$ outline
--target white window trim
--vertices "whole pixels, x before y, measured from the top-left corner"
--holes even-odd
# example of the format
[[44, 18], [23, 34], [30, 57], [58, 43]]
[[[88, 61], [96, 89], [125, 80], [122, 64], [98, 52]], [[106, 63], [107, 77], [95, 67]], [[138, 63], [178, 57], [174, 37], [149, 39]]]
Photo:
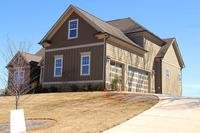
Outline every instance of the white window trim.
[[[71, 19], [73, 20], [69, 20], [68, 25], [68, 39], [73, 39], [78, 38], [78, 29], [79, 25], [78, 27], [79, 23], [78, 19]], [[72, 29], [70, 29], [70, 23], [74, 21], [78, 22], [77, 23], [77, 27]], [[70, 31], [72, 30], [76, 30], [76, 36], [74, 37], [70, 37]]]
[[[89, 76], [90, 75], [90, 71], [91, 59], [91, 52], [85, 52], [81, 53], [80, 67], [80, 75], [83, 76]], [[87, 66], [82, 64], [82, 58], [85, 57], [89, 56], [89, 65], [88, 63], [89, 67], [88, 72], [87, 74], [83, 74], [82, 71], [82, 66]]]
[[167, 68], [165, 71], [166, 71], [166, 77], [169, 78], [171, 73], [170, 71], [171, 70]]
[[[22, 70], [22, 68], [18, 68], [14, 71], [13, 76], [14, 85], [15, 83], [16, 85], [19, 84], [23, 84], [24, 82], [24, 78], [25, 72], [26, 71]], [[23, 77], [20, 76], [20, 73], [23, 72]], [[17, 72], [17, 79], [15, 79], [15, 76]]]
[[[54, 56], [54, 77], [62, 77], [63, 67], [63, 55], [58, 55]], [[56, 67], [56, 60], [59, 60], [57, 59], [61, 59], [61, 67]], [[56, 68], [61, 68], [61, 75], [57, 75], [56, 72]]]
[[182, 74], [183, 73], [179, 72], [178, 77], [178, 81], [181, 82], [182, 80]]
[[[14, 70], [13, 77], [14, 84], [20, 84], [17, 82], [16, 75], [17, 75], [17, 79], [19, 74], [18, 70], [16, 70], [15, 72]], [[16, 73], [17, 73], [18, 74], [16, 74]]]

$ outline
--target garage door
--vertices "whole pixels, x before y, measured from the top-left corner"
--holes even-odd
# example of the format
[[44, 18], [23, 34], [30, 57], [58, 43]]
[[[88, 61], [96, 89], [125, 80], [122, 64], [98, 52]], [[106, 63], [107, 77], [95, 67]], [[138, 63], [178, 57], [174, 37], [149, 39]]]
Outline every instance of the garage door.
[[129, 66], [128, 71], [128, 91], [139, 92], [143, 92], [147, 93], [148, 91], [148, 73], [144, 71], [134, 68]]
[[110, 81], [112, 82], [116, 77], [121, 78], [122, 78], [122, 64], [118, 63], [114, 61], [111, 61], [110, 64]]

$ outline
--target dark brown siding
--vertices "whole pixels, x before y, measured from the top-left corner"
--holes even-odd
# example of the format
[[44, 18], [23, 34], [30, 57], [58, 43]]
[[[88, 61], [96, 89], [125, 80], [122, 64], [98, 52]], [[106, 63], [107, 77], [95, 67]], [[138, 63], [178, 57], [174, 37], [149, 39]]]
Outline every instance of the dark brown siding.
[[162, 91], [162, 64], [159, 58], [156, 58], [154, 66], [155, 74], [155, 91], [156, 93], [160, 93], [161, 95]]
[[[51, 41], [51, 46], [47, 48], [49, 49], [54, 48], [58, 48], [63, 47], [72, 46], [84, 44], [93, 43], [98, 42], [96, 38], [95, 39], [95, 34], [98, 32], [91, 26], [82, 18], [73, 12], [71, 15], [64, 23], [54, 35], [50, 41]], [[78, 19], [78, 38], [72, 39], [68, 39], [68, 21], [72, 19]]]
[[30, 62], [30, 84], [33, 83], [39, 83], [40, 75], [41, 70], [40, 72], [41, 69], [40, 66], [39, 67], [37, 62]]
[[[51, 82], [62, 81], [60, 82], [69, 81], [73, 81], [92, 80], [102, 80], [103, 76], [103, 45], [99, 46], [97, 46], [81, 48], [71, 49], [58, 51], [50, 52], [46, 52], [45, 59], [46, 62], [44, 70], [45, 74], [44, 75], [44, 82]], [[91, 61], [90, 76], [80, 76], [80, 64], [81, 52], [91, 52]], [[54, 56], [57, 55], [63, 55], [63, 73], [62, 77], [56, 78], [54, 76]]]

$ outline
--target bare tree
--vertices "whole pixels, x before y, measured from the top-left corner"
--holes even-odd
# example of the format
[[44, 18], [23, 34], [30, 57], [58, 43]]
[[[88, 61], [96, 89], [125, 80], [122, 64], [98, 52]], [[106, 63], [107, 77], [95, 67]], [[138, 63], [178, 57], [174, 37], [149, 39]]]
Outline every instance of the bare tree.
[[34, 75], [34, 73], [33, 73], [37, 67], [35, 68], [31, 68], [30, 65], [25, 62], [24, 55], [25, 57], [30, 48], [31, 44], [24, 41], [25, 42], [20, 42], [17, 44], [9, 39], [8, 39], [6, 43], [6, 45], [5, 49], [0, 51], [0, 60], [3, 61], [4, 67], [1, 73], [0, 80], [0, 88], [5, 88], [7, 95], [15, 96], [15, 108], [18, 109], [19, 105], [19, 101], [21, 96], [28, 93], [29, 92], [34, 88], [33, 84], [30, 83], [33, 82], [38, 78], [38, 75]]

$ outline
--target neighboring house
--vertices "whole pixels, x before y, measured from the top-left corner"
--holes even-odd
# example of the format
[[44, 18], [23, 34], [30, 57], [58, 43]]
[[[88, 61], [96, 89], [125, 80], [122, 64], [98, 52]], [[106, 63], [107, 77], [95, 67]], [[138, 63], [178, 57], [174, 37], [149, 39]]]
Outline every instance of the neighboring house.
[[8, 64], [7, 66], [8, 72], [8, 86], [7, 88], [11, 91], [15, 91], [12, 89], [16, 89], [29, 90], [35, 86], [32, 85], [35, 85], [39, 83], [40, 73], [40, 66], [38, 66], [38, 64], [41, 60], [44, 55], [43, 54], [44, 52], [42, 48], [40, 51], [39, 51], [35, 54], [31, 54], [23, 52], [17, 52], [16, 54]]
[[60, 89], [64, 88], [67, 89], [74, 85], [79, 86], [94, 86], [98, 85], [111, 91], [111, 84], [116, 77], [120, 78], [119, 89], [122, 91], [143, 92], [148, 93], [162, 93], [172, 95], [180, 96], [182, 92], [182, 83], [181, 74], [184, 67], [184, 63], [175, 38], [166, 39], [162, 39], [130, 18], [119, 19], [106, 22], [71, 4], [69, 7], [54, 25], [47, 33], [39, 43], [45, 48], [44, 55], [39, 64], [41, 68], [40, 79], [41, 83], [44, 88], [52, 87], [56, 87]]

